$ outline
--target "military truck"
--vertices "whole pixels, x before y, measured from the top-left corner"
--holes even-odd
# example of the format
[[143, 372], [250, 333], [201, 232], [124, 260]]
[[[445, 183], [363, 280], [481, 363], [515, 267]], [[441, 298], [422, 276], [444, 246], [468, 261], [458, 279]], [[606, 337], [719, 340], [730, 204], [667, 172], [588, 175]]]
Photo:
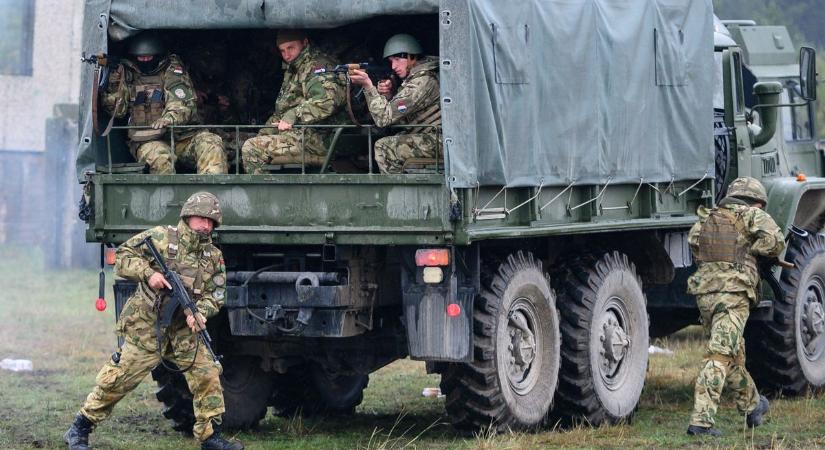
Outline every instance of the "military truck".
[[[428, 372], [441, 374], [446, 410], [457, 429], [534, 429], [555, 422], [615, 423], [629, 419], [637, 407], [647, 371], [649, 340], [697, 322], [696, 302], [684, 293], [686, 278], [694, 268], [686, 238], [698, 205], [713, 206], [733, 178], [746, 174], [763, 180], [770, 192], [768, 210], [789, 235], [790, 249], [785, 256], [798, 268], [778, 272], [785, 295], [777, 297], [767, 290], [749, 332], [760, 335], [749, 361], [761, 378], [792, 394], [824, 383], [820, 317], [825, 289], [825, 237], [818, 233], [825, 220], [825, 181], [820, 154], [784, 142], [784, 122], [776, 120], [780, 95], [801, 104], [814, 98], [813, 51], [803, 49], [801, 63], [780, 61], [784, 72], [772, 72], [757, 43], [738, 43], [713, 16], [710, 3], [685, 0], [581, 3], [405, 0], [347, 2], [243, 1], [232, 7], [216, 1], [157, 2], [139, 7], [123, 0], [89, 1], [86, 5], [84, 52], [119, 58], [129, 37], [144, 29], [159, 32], [187, 62], [188, 43], [235, 39], [228, 61], [277, 59], [274, 55], [242, 53], [281, 28], [307, 28], [315, 45], [325, 46], [344, 63], [379, 54], [385, 39], [401, 30], [416, 36], [440, 61], [443, 152], [433, 160], [409, 162], [402, 174], [376, 174], [371, 144], [386, 131], [366, 123], [335, 125], [326, 160], [274, 166], [267, 175], [245, 175], [237, 153], [241, 134], [261, 127], [244, 123], [201, 126], [228, 131], [227, 147], [236, 142], [230, 175], [151, 175], [133, 161], [125, 146], [126, 123], [115, 121], [110, 134], [101, 135], [109, 118], [93, 103], [107, 69], [89, 67], [84, 71], [78, 168], [87, 193], [82, 210], [88, 222], [87, 240], [111, 248], [151, 225], [177, 223], [180, 205], [191, 193], [205, 189], [220, 197], [225, 221], [213, 237], [224, 253], [229, 283], [225, 309], [208, 324], [218, 352], [223, 355], [227, 426], [254, 426], [271, 408], [274, 415], [351, 413], [362, 400], [369, 374], [402, 357], [425, 361]], [[159, 367], [153, 371], [165, 415], [182, 431], [192, 426], [191, 398], [181, 377]], [[775, 81], [751, 83], [754, 104], [748, 105], [743, 75], [746, 59], [758, 75], [799, 83], [790, 91]], [[117, 311], [135, 285], [119, 279], [114, 287]]]

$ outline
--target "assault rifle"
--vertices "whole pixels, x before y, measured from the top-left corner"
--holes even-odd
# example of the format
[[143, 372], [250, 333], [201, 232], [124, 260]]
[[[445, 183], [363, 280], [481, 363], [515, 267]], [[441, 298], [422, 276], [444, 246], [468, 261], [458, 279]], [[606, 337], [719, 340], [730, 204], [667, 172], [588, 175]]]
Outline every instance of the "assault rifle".
[[[98, 99], [100, 90], [105, 90], [108, 84], [111, 71], [116, 70], [121, 61], [119, 57], [113, 57], [104, 53], [87, 55], [84, 51], [81, 56], [81, 62], [96, 66], [95, 67], [92, 83], [92, 100], [91, 98], [93, 125], [95, 133], [99, 133], [98, 114]], [[112, 116], [103, 134], [104, 136], [108, 134], [113, 124], [114, 116]]]
[[396, 74], [389, 66], [379, 66], [365, 62], [359, 63], [340, 64], [331, 68], [325, 67], [318, 68], [313, 72], [317, 75], [331, 73], [335, 73], [339, 74], [344, 73], [349, 73], [355, 70], [361, 70], [366, 72], [373, 82], [377, 82], [389, 79], [395, 81]]
[[95, 83], [100, 88], [105, 88], [108, 82], [109, 76], [111, 71], [116, 69], [121, 62], [121, 58], [109, 55], [104, 53], [87, 55], [84, 51], [81, 56], [81, 62], [96, 66]]
[[795, 264], [788, 262], [778, 258], [759, 258], [758, 263], [758, 269], [761, 279], [766, 282], [771, 289], [776, 300], [779, 300], [785, 295], [778, 279], [774, 275], [772, 268], [775, 266], [779, 266], [786, 269], [792, 269], [796, 267]]
[[[365, 71], [373, 83], [373, 85], [385, 80], [391, 80], [393, 89], [399, 85], [399, 81], [397, 76], [391, 68], [386, 66], [377, 66], [367, 62], [359, 63], [340, 64], [331, 68], [327, 67], [321, 67], [314, 70], [315, 75], [331, 74], [348, 74], [355, 70], [361, 70]], [[366, 103], [364, 91], [360, 86], [355, 89], [352, 88], [349, 77], [347, 77], [347, 92], [346, 96], [347, 100], [346, 110], [353, 124], [360, 126], [364, 118], [361, 120], [356, 116], [363, 115], [369, 117], [369, 113]]]
[[[147, 236], [142, 242], [149, 249], [152, 254], [154, 259], [160, 268], [162, 274], [172, 287], [170, 291], [170, 298], [158, 313], [158, 325], [164, 327], [168, 327], [171, 323], [174, 315], [179, 306], [193, 315], [199, 313], [196, 305], [187, 292], [179, 274], [169, 269], [164, 260], [152, 242], [151, 237]], [[220, 357], [215, 354], [212, 348], [212, 340], [207, 330], [204, 328], [198, 332], [198, 338], [204, 345], [215, 362], [219, 362]], [[157, 339], [161, 339], [160, 333]]]

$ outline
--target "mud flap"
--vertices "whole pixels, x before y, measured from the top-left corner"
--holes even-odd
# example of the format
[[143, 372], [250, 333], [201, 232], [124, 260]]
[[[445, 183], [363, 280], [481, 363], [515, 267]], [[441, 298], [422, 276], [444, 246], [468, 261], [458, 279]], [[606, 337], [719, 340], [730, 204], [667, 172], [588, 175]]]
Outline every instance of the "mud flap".
[[[404, 320], [408, 337], [409, 354], [412, 359], [434, 361], [469, 362], [473, 360], [472, 343], [472, 325], [473, 299], [476, 292], [474, 288], [458, 286], [454, 274], [444, 286], [435, 286], [416, 283], [405, 288], [403, 294]], [[450, 304], [457, 304], [461, 310], [453, 318], [447, 312]]]

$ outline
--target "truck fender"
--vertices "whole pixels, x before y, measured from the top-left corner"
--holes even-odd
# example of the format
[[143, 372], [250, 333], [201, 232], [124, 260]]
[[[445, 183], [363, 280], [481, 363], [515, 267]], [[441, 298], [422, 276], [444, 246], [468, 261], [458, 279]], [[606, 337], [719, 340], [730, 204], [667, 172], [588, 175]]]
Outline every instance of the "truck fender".
[[825, 178], [819, 177], [811, 177], [800, 181], [792, 177], [782, 177], [762, 181], [768, 192], [768, 201], [766, 209], [786, 235], [792, 224], [810, 232], [819, 232], [825, 224]]

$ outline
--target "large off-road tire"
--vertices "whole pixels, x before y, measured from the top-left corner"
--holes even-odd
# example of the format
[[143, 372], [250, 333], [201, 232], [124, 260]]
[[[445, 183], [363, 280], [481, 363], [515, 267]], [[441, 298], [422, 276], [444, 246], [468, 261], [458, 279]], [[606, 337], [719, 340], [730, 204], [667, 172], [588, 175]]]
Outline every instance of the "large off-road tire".
[[260, 367], [260, 359], [253, 357], [242, 357], [229, 357], [222, 362], [223, 370], [221, 381], [224, 391], [225, 411], [222, 424], [224, 428], [245, 430], [256, 427], [265, 416], [267, 412], [268, 400], [272, 394], [275, 381], [273, 374], [264, 372]]
[[283, 417], [291, 417], [297, 414], [306, 416], [321, 415], [353, 415], [356, 407], [363, 401], [363, 393], [369, 382], [369, 376], [364, 374], [347, 375], [330, 373], [319, 366], [312, 364], [293, 368], [286, 374], [278, 376], [275, 383], [275, 388], [269, 402], [272, 406], [273, 414]]
[[[260, 369], [258, 359], [250, 357], [230, 357], [222, 362], [223, 370], [221, 377], [221, 383], [224, 389], [224, 399], [226, 410], [223, 417], [223, 427], [227, 429], [247, 429], [255, 427], [264, 417], [267, 411], [267, 401], [271, 395], [274, 383], [273, 377]], [[192, 403], [192, 396], [182, 373], [171, 372], [161, 364], [152, 370], [152, 377], [157, 383], [156, 399], [164, 404], [163, 415], [173, 423], [173, 429], [190, 434], [195, 421]]]
[[446, 411], [457, 429], [474, 431], [487, 427], [494, 432], [510, 430], [528, 430], [537, 428], [544, 424], [556, 389], [560, 362], [559, 357], [560, 333], [554, 293], [540, 262], [530, 252], [520, 252], [510, 255], [500, 264], [488, 287], [477, 298], [474, 306], [474, 361], [466, 364], [450, 364], [442, 375], [441, 388], [446, 395]]
[[560, 284], [559, 304], [562, 338], [561, 354], [562, 360], [559, 384], [553, 417], [566, 423], [588, 423], [594, 425], [629, 420], [637, 407], [644, 384], [648, 362], [649, 328], [646, 301], [641, 282], [634, 265], [625, 255], [615, 251], [598, 257], [586, 256], [570, 263]]
[[[171, 421], [173, 429], [187, 434], [191, 434], [195, 420], [192, 403], [192, 395], [185, 380], [184, 376], [180, 373], [173, 372], [167, 369], [163, 365], [159, 365], [151, 371], [152, 378], [157, 384], [158, 388], [155, 394], [158, 401], [162, 402], [164, 406], [162, 412], [164, 417]], [[171, 363], [165, 363], [171, 367], [175, 367]]]
[[785, 294], [774, 302], [772, 315], [769, 321], [750, 320], [746, 329], [747, 367], [760, 390], [771, 394], [796, 395], [804, 393], [808, 387], [820, 387], [825, 385], [825, 234], [811, 234], [804, 238], [792, 239], [785, 258], [796, 265], [795, 269], [783, 269], [780, 284]]

